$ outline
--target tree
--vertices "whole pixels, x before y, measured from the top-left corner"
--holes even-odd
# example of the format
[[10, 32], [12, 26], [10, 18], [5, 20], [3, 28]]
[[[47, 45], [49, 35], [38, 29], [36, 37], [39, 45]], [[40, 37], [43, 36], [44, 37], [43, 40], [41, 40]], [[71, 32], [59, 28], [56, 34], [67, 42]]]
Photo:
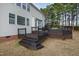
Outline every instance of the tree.
[[[58, 20], [59, 22], [60, 18], [60, 16], [62, 12], [64, 16], [65, 15], [65, 24], [66, 26], [66, 21], [69, 21], [69, 25], [70, 23], [70, 19], [67, 20], [66, 17], [67, 19], [67, 15], [65, 14], [69, 13], [71, 14], [71, 19], [72, 17], [71, 21], [71, 25], [74, 26], [74, 19], [75, 17], [76, 15], [76, 19], [76, 24], [77, 26], [77, 4], [75, 3], [53, 3], [55, 4], [51, 4], [46, 7], [46, 8], [40, 10], [47, 16], [48, 19], [52, 19], [52, 21]], [[76, 14], [75, 16], [74, 17], [74, 13], [76, 12]]]
[[46, 8], [40, 8], [41, 12], [46, 16], [48, 15], [48, 9]]

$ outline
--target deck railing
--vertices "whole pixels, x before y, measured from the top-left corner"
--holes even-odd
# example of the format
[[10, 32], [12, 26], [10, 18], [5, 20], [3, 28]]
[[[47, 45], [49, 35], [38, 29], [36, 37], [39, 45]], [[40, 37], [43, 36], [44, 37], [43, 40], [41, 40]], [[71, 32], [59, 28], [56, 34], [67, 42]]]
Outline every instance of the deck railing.
[[18, 28], [18, 38], [21, 38], [26, 37], [26, 28]]

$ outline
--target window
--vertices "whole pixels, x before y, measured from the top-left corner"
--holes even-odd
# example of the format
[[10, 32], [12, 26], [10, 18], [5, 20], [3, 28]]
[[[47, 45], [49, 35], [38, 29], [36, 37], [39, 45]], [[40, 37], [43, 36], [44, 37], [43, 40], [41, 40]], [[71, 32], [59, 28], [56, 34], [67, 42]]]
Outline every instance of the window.
[[9, 13], [9, 24], [15, 24], [15, 15], [11, 13]]
[[25, 25], [25, 18], [21, 16], [17, 16], [17, 24], [20, 25]]
[[38, 25], [41, 29], [42, 27], [43, 23], [42, 25], [42, 20], [38, 20]]
[[35, 27], [38, 27], [38, 20], [36, 18], [35, 23]]
[[16, 3], [17, 6], [21, 7], [21, 3]]
[[23, 9], [26, 9], [26, 3], [23, 3], [22, 6]]
[[27, 17], [27, 26], [29, 26], [29, 19]]
[[30, 11], [30, 6], [31, 5], [27, 4], [27, 11]]

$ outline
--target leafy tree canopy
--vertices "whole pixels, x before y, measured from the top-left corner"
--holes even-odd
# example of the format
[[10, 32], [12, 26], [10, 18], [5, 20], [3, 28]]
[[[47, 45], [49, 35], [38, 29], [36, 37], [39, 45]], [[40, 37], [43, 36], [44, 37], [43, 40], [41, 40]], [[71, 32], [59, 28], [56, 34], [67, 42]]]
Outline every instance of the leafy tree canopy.
[[76, 9], [77, 4], [75, 3], [53, 3], [55, 4], [51, 4], [46, 7], [47, 8], [43, 8], [39, 9], [47, 16], [47, 18], [54, 20], [59, 20], [61, 12], [62, 13], [74, 11], [74, 9]]

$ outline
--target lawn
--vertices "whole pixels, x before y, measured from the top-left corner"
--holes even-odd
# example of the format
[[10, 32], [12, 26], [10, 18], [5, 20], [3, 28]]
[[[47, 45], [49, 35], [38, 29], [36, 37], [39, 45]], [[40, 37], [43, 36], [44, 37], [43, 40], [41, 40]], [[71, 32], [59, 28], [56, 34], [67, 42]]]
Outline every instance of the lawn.
[[45, 47], [39, 50], [34, 50], [28, 49], [18, 44], [18, 42], [21, 40], [13, 40], [6, 42], [0, 43], [0, 55], [6, 55], [10, 56], [8, 55], [15, 56], [19, 56], [17, 55], [21, 56], [19, 55], [23, 56], [22, 55], [26, 56], [30, 55], [28, 56], [36, 56], [37, 55], [42, 56], [40, 55], [45, 56], [43, 55], [47, 56], [51, 55], [49, 56], [58, 56], [62, 55], [66, 56], [77, 55], [79, 56], [79, 32], [74, 31], [73, 35], [73, 39], [67, 39], [65, 40], [52, 38], [48, 38], [42, 43]]

